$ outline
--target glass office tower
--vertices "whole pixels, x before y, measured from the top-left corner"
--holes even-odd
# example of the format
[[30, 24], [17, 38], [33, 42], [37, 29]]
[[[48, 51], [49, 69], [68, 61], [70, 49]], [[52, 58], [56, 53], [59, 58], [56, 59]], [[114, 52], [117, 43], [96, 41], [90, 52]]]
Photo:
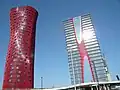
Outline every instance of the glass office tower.
[[85, 14], [87, 15], [84, 15], [68, 19], [68, 20], [63, 21], [64, 26], [64, 30], [65, 34], [67, 48], [68, 56], [69, 67], [71, 79], [71, 83], [74, 84], [84, 83], [84, 60], [87, 59], [89, 63], [92, 77], [93, 79], [93, 81], [107, 81], [108, 79], [108, 69], [102, 54], [101, 51], [99, 43], [96, 37], [96, 35], [94, 27], [92, 23], [91, 17], [90, 14]]
[[36, 24], [38, 13], [33, 7], [29, 6], [23, 6], [21, 7], [12, 8], [10, 11], [10, 38], [9, 42], [7, 55], [6, 60], [5, 69], [3, 85], [3, 89], [1, 90], [8, 89], [6, 90], [13, 88], [13, 89], [18, 88], [22, 88], [20, 89], [27, 88], [33, 88], [34, 86], [34, 59], [35, 41]]

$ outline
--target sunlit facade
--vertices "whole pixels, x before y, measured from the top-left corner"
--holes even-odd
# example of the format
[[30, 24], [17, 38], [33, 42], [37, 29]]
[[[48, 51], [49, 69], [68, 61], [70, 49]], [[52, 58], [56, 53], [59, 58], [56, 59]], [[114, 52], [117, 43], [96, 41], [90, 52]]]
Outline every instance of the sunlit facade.
[[38, 13], [35, 9], [30, 6], [24, 6], [20, 7], [12, 8], [10, 11], [10, 38], [9, 42], [7, 55], [6, 60], [5, 69], [3, 85], [3, 89], [1, 90], [8, 90], [12, 88], [33, 88], [34, 86], [34, 59], [35, 41], [36, 23], [37, 18], [38, 14]]
[[91, 74], [94, 82], [95, 81], [108, 81], [108, 75], [107, 77], [108, 71], [108, 69], [102, 54], [101, 51], [98, 40], [97, 41], [95, 30], [93, 25], [92, 22], [90, 14], [85, 15], [81, 16], [80, 16], [68, 19], [68, 20], [63, 21], [64, 27], [64, 29], [66, 41], [68, 56], [69, 68], [71, 79], [71, 83], [74, 84], [84, 83], [84, 63], [85, 57], [88, 61], [90, 66]]

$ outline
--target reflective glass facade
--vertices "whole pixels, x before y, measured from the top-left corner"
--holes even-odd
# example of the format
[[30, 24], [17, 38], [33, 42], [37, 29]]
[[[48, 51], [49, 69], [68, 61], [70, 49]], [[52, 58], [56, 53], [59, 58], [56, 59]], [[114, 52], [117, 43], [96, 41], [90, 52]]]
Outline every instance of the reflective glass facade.
[[97, 41], [95, 30], [93, 25], [92, 22], [90, 14], [85, 15], [76, 17], [63, 21], [64, 27], [65, 37], [66, 39], [66, 43], [68, 55], [69, 68], [71, 79], [71, 83], [74, 84], [83, 83], [84, 81], [84, 60], [86, 56], [89, 63], [92, 76], [94, 82], [95, 81], [107, 81], [107, 67], [103, 58], [99, 44], [98, 39]]

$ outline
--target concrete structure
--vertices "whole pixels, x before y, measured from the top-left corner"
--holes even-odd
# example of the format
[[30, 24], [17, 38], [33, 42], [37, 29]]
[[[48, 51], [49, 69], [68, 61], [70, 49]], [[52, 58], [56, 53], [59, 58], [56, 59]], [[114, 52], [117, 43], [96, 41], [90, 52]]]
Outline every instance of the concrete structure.
[[8, 88], [34, 88], [34, 59], [35, 41], [36, 23], [37, 18], [38, 14], [38, 13], [35, 9], [30, 6], [21, 6], [23, 7], [12, 8], [10, 11], [10, 38], [7, 55], [6, 60], [5, 69], [3, 85], [3, 89], [1, 90]]
[[[40, 89], [42, 88], [27, 89], [21, 89], [23, 90], [120, 90], [120, 81], [111, 81], [109, 82], [101, 82], [97, 83], [99, 82], [94, 82], [84, 83], [73, 85], [63, 87], [53, 88], [44, 88]], [[16, 89], [19, 90], [20, 90], [20, 89]]]
[[[120, 90], [120, 89], [118, 86], [120, 86], [120, 81], [111, 81], [109, 82], [92, 82], [84, 83], [73, 85], [68, 86], [64, 87], [56, 88], [48, 89], [44, 89], [46, 90]], [[39, 90], [41, 90], [40, 88]], [[118, 89], [118, 88], [119, 88], [119, 89]]]
[[65, 36], [66, 40], [66, 44], [67, 48], [68, 56], [69, 67], [71, 79], [71, 83], [73, 84], [77, 84], [84, 83], [84, 60], [88, 60], [89, 63], [92, 76], [94, 82], [97, 81], [97, 82], [104, 81], [109, 81], [109, 78], [107, 77], [110, 77], [108, 70], [108, 68], [105, 62], [105, 58], [103, 56], [101, 52], [100, 46], [98, 40], [97, 41], [95, 30], [93, 25], [92, 22], [90, 14], [85, 14], [87, 15], [84, 15], [68, 19], [68, 20], [63, 21], [64, 27]]
[[[44, 88], [40, 89], [42, 88], [27, 89], [11, 89], [14, 90], [120, 90], [120, 81], [112, 81], [110, 82], [101, 82], [97, 83], [99, 82], [94, 82], [84, 83], [73, 85], [63, 87], [55, 88]], [[8, 90], [12, 90], [10, 89], [5, 89]]]

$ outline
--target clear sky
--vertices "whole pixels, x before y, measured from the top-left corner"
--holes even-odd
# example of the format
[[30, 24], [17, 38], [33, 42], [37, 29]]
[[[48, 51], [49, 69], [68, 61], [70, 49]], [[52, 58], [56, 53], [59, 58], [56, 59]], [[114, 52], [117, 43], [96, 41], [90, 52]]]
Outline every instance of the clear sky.
[[[119, 42], [120, 36], [120, 0], [0, 0], [0, 52], [0, 86], [1, 88], [2, 84], [4, 69], [5, 59], [7, 51], [9, 38], [9, 10], [13, 7], [26, 5], [30, 5], [37, 9], [38, 13], [39, 11], [39, 16], [37, 22], [36, 43], [35, 65], [35, 86], [36, 88], [40, 87], [40, 77], [43, 76], [44, 80], [44, 87], [60, 86], [65, 85], [69, 85], [70, 83], [68, 67], [68, 64], [65, 40], [63, 29], [62, 20], [67, 19], [67, 18], [77, 16], [88, 13], [91, 13], [93, 21], [96, 31], [96, 33], [100, 43], [102, 51], [104, 52], [107, 59], [107, 63], [110, 71], [114, 80], [115, 80], [115, 76], [116, 74], [120, 74], [120, 57], [119, 59], [120, 53], [120, 40]], [[91, 80], [91, 76], [90, 71], [88, 74], [88, 64], [85, 64], [85, 80], [87, 81]]]

